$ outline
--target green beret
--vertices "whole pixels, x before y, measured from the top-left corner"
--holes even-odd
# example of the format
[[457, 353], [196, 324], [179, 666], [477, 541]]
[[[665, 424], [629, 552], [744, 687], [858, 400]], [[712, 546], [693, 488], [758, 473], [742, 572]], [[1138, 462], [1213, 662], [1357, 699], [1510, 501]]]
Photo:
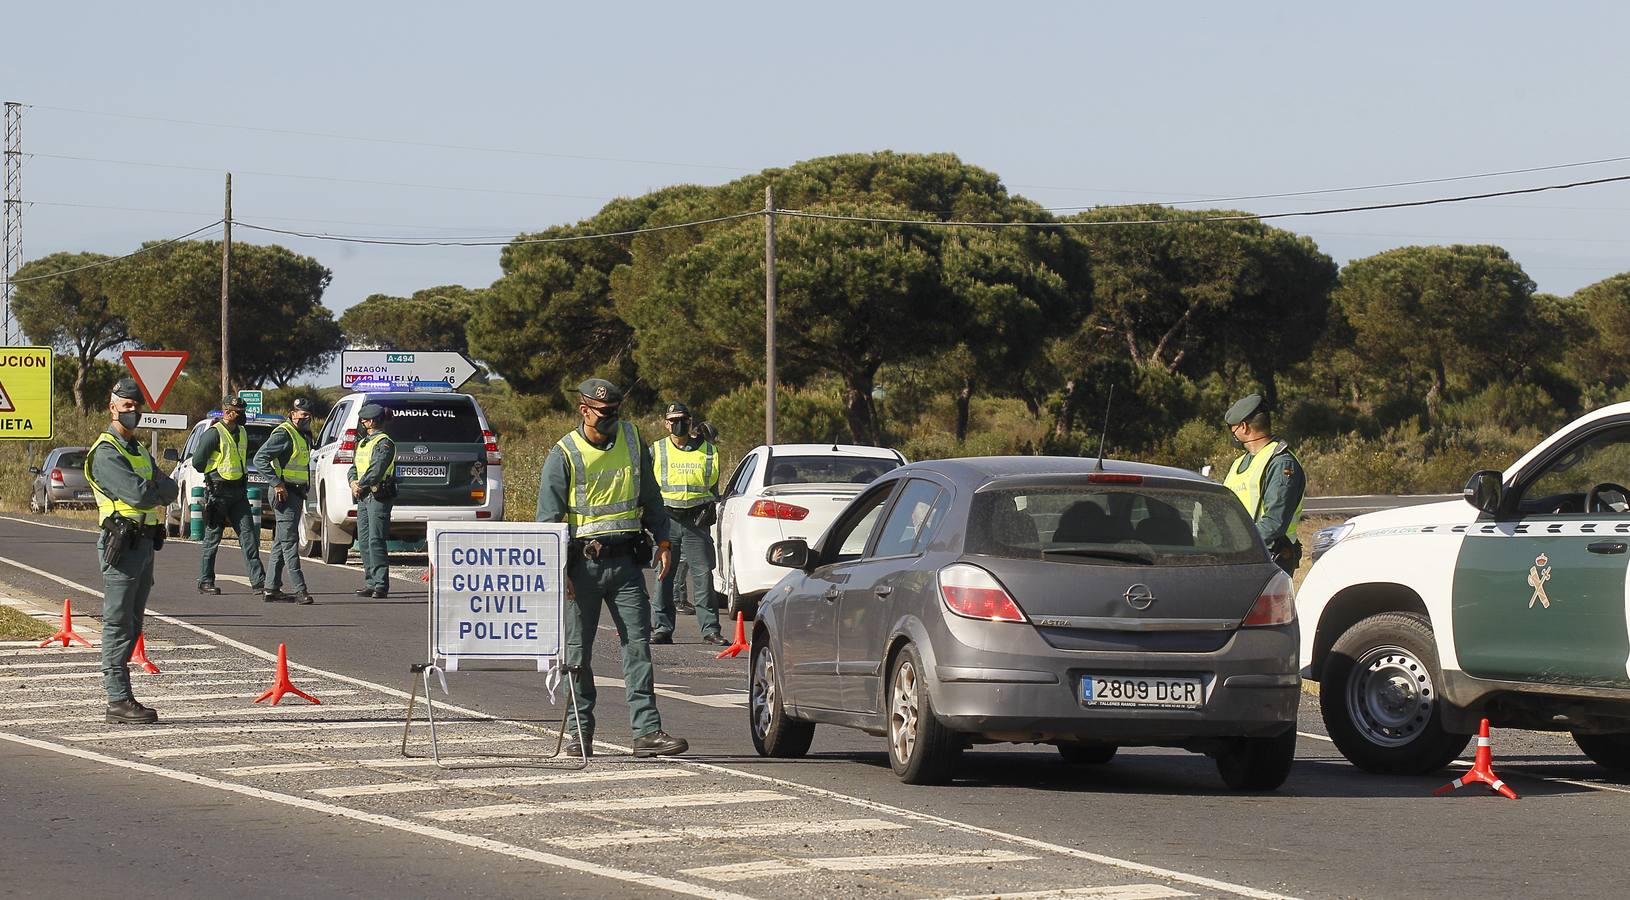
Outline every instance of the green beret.
[[624, 393], [610, 381], [600, 378], [590, 378], [579, 384], [578, 393], [585, 398], [609, 404], [621, 403]]
[[145, 398], [141, 392], [138, 382], [133, 377], [126, 377], [119, 380], [114, 386], [112, 392], [113, 396], [120, 398], [135, 400], [139, 402], [145, 402]]
[[1231, 426], [1239, 424], [1248, 418], [1264, 409], [1264, 401], [1261, 395], [1253, 393], [1241, 399], [1231, 406], [1225, 415], [1224, 420], [1227, 425]]
[[682, 403], [677, 402], [669, 403], [666, 409], [665, 418], [671, 419], [676, 418], [684, 418], [690, 416], [690, 411], [687, 406]]
[[378, 420], [384, 418], [386, 414], [386, 410], [380, 405], [376, 403], [368, 403], [361, 407], [359, 411], [359, 420]]
[[243, 402], [243, 397], [229, 397], [221, 401], [221, 409], [235, 409], [240, 411], [240, 412], [249, 408], [249, 404]]

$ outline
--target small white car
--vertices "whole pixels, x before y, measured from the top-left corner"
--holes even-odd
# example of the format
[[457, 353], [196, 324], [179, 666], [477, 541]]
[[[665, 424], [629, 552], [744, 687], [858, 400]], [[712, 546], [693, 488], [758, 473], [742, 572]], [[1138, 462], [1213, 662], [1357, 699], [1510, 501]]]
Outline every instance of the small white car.
[[726, 597], [726, 610], [731, 619], [739, 610], [749, 619], [755, 615], [759, 599], [786, 574], [786, 570], [765, 561], [769, 545], [782, 540], [801, 539], [813, 545], [838, 514], [867, 485], [886, 472], [907, 463], [903, 455], [892, 449], [852, 445], [824, 444], [783, 444], [757, 447], [741, 460], [724, 490], [714, 533], [717, 563], [713, 575], [714, 588]]
[[[203, 487], [205, 478], [192, 465], [192, 454], [200, 438], [220, 417], [220, 411], [213, 411], [204, 419], [195, 423], [178, 459], [173, 459], [174, 449], [165, 451], [165, 460], [178, 462], [171, 475], [178, 487], [178, 498], [166, 508], [166, 523], [170, 536], [186, 535], [189, 526], [188, 514], [193, 487]], [[262, 414], [245, 419], [244, 425], [248, 440], [246, 451], [247, 478], [251, 486], [259, 486], [262, 490], [262, 527], [269, 529], [274, 523], [274, 514], [269, 500], [264, 497], [269, 491], [270, 478], [256, 468], [253, 461], [255, 455], [276, 426], [284, 420], [280, 415]]]
[[1630, 403], [1619, 403], [1585, 415], [1539, 443], [1504, 472], [1477, 472], [1465, 488], [1465, 499], [1367, 514], [1319, 532], [1314, 545], [1315, 562], [1297, 594], [1303, 676], [1319, 682], [1322, 717], [1338, 749], [1358, 767], [1381, 773], [1424, 773], [1444, 766], [1462, 751], [1483, 717], [1495, 726], [1570, 732], [1585, 755], [1607, 768], [1630, 773], [1630, 515]]

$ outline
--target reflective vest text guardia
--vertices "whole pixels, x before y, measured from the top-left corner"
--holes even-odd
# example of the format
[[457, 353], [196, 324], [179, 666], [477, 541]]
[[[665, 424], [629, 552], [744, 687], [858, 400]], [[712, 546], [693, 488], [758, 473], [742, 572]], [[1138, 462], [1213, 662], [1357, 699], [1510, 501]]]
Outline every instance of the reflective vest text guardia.
[[[1244, 472], [1239, 471], [1240, 462], [1248, 457], [1243, 453], [1230, 464], [1224, 483], [1240, 500], [1254, 521], [1261, 518], [1264, 489], [1272, 459], [1282, 451], [1288, 453], [1294, 458], [1286, 443], [1281, 441], [1272, 441], [1250, 457], [1250, 462]], [[1302, 504], [1300, 500], [1286, 525], [1286, 537], [1292, 541], [1296, 540], [1299, 521], [1302, 515]]]
[[279, 424], [274, 431], [283, 431], [287, 434], [292, 446], [292, 452], [287, 462], [276, 469], [276, 474], [282, 481], [293, 484], [304, 485], [309, 483], [309, 470], [310, 450], [309, 443], [299, 429], [288, 421]]
[[656, 474], [665, 506], [676, 509], [694, 508], [710, 502], [718, 479], [717, 449], [712, 443], [703, 441], [697, 448], [687, 450], [675, 447], [670, 439], [664, 438], [656, 446]]
[[84, 474], [92, 489], [97, 505], [99, 522], [115, 513], [144, 525], [153, 525], [159, 522], [159, 507], [143, 508], [134, 506], [105, 493], [99, 485], [92, 471], [91, 459], [98, 447], [105, 444], [112, 447], [127, 460], [135, 474], [143, 480], [152, 480], [156, 465], [144, 446], [136, 443], [137, 453], [128, 452], [123, 442], [108, 432], [103, 432], [92, 445], [86, 456]]
[[568, 462], [568, 508], [566, 518], [572, 536], [579, 537], [624, 533], [636, 533], [641, 530], [640, 489], [640, 439], [632, 423], [620, 422], [616, 442], [604, 449], [594, 446], [575, 428], [558, 442]]
[[228, 481], [244, 480], [247, 472], [247, 432], [241, 444], [223, 422], [217, 421], [212, 425], [219, 437], [219, 445], [208, 460], [203, 474], [217, 473], [221, 479]]

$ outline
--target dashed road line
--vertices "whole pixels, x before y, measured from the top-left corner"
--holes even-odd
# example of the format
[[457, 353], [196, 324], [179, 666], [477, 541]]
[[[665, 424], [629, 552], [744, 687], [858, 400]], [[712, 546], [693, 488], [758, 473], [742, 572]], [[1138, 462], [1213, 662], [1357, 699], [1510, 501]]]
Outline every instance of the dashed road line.
[[1013, 863], [1035, 860], [1034, 856], [999, 850], [984, 850], [962, 853], [935, 853], [814, 858], [758, 861], [684, 869], [680, 870], [680, 874], [723, 882], [745, 881], [784, 875], [806, 874], [813, 870], [837, 872], [868, 872], [907, 868]]
[[561, 785], [693, 777], [695, 773], [678, 769], [636, 770], [627, 771], [573, 772], [531, 776], [482, 777], [453, 778], [430, 781], [389, 782], [315, 789], [312, 793], [322, 797], [341, 798], [435, 792], [444, 789], [456, 789]]
[[689, 826], [666, 829], [624, 829], [550, 838], [550, 842], [563, 848], [582, 850], [681, 841], [689, 838], [708, 839], [729, 839], [867, 833], [894, 830], [907, 830], [912, 826], [875, 818], [853, 818], [855, 819], [773, 821], [724, 826]]
[[[26, 663], [0, 663], [0, 674], [14, 670], [21, 670], [58, 669], [98, 665], [97, 661], [89, 659], [82, 660]], [[198, 664], [204, 663], [217, 664], [227, 662], [224, 658], [187, 658], [184, 662]]]
[[[44, 681], [62, 681], [99, 679], [103, 677], [100, 671], [91, 672], [61, 673], [41, 675], [15, 676], [25, 679], [26, 683], [31, 684]], [[238, 674], [242, 670], [230, 669], [205, 669], [201, 670], [175, 669], [175, 674], [192, 676]]]
[[590, 800], [558, 801], [551, 804], [554, 809], [580, 812], [619, 811], [715, 806], [767, 802], [790, 801], [795, 799], [785, 794], [766, 790], [737, 791], [643, 797], [605, 798]]
[[1151, 884], [1122, 885], [1019, 892], [1005, 892], [997, 894], [975, 895], [942, 898], [942, 900], [1166, 900], [1170, 898], [1191, 897], [1195, 895], [1168, 886]]

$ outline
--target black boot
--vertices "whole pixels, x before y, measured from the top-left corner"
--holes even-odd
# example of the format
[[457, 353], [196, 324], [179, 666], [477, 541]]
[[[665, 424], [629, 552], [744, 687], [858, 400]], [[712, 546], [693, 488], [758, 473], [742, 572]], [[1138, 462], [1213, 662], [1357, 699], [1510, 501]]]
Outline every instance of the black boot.
[[197, 589], [200, 594], [204, 594], [217, 595], [221, 594], [220, 589], [211, 581], [209, 582], [201, 582], [197, 584]]
[[564, 746], [562, 751], [565, 756], [573, 758], [582, 758], [593, 755], [592, 738], [584, 742], [579, 736], [572, 735]]
[[106, 722], [110, 724], [155, 724], [158, 720], [157, 712], [144, 706], [132, 698], [108, 703], [106, 713]]
[[673, 737], [662, 731], [657, 731], [634, 739], [632, 743], [633, 757], [642, 758], [683, 754], [688, 750], [688, 742], [681, 738]]

